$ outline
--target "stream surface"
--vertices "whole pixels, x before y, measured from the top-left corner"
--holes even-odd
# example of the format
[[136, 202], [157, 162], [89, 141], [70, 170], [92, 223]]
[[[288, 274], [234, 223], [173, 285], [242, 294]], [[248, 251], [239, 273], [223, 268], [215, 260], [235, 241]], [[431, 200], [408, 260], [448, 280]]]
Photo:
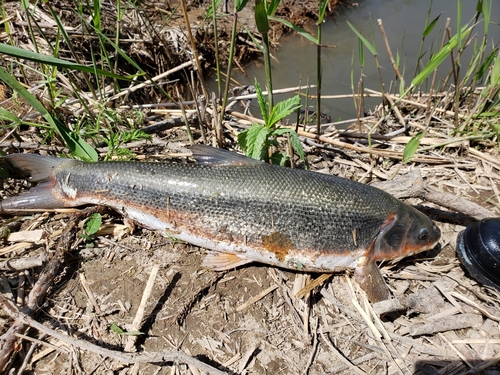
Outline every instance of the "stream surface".
[[[327, 98], [332, 95], [352, 95], [351, 82], [351, 72], [354, 71], [354, 80], [356, 87], [361, 72], [358, 54], [358, 38], [348, 25], [347, 20], [368, 40], [376, 45], [385, 87], [388, 91], [395, 78], [395, 73], [391, 65], [377, 21], [382, 20], [392, 53], [395, 59], [399, 53], [401, 62], [399, 67], [408, 85], [414, 76], [419, 51], [431, 2], [422, 0], [360, 0], [357, 6], [349, 8], [337, 7], [336, 15], [323, 24], [323, 44], [333, 46], [322, 50], [323, 77], [322, 96], [322, 112], [330, 116], [332, 121], [352, 119], [357, 116], [353, 98]], [[273, 89], [278, 89], [316, 83], [316, 46], [302, 36], [296, 35], [281, 40], [279, 49], [272, 51], [274, 58], [271, 63], [272, 67]], [[457, 28], [457, 0], [434, 0], [430, 11], [429, 22], [439, 15], [441, 16], [433, 31], [425, 40], [423, 64], [428, 62], [430, 53], [439, 50], [447, 17], [451, 19], [450, 26], [454, 35]], [[265, 75], [263, 61], [256, 61], [245, 67], [246, 76], [239, 70], [234, 71], [233, 78], [244, 86], [254, 84], [254, 76], [265, 88]], [[374, 56], [364, 47], [365, 64], [364, 69], [364, 87], [380, 91], [380, 84]], [[489, 49], [500, 42], [500, 6], [493, 0], [489, 37]], [[462, 0], [462, 26], [472, 20], [476, 14], [476, 0]], [[461, 78], [464, 74], [473, 52], [473, 45], [469, 45], [461, 60], [462, 64]], [[479, 45], [483, 37], [484, 25], [481, 20], [473, 32]], [[438, 71], [441, 79], [450, 72], [451, 66], [448, 58]], [[365, 109], [371, 109], [381, 102], [381, 98], [368, 98], [365, 103]], [[261, 115], [254, 100], [251, 109], [253, 115]], [[275, 95], [275, 102], [285, 99], [287, 95]], [[312, 99], [309, 104], [314, 111], [315, 103]], [[316, 90], [311, 88], [310, 93], [315, 94]], [[315, 24], [310, 30], [315, 32]]]

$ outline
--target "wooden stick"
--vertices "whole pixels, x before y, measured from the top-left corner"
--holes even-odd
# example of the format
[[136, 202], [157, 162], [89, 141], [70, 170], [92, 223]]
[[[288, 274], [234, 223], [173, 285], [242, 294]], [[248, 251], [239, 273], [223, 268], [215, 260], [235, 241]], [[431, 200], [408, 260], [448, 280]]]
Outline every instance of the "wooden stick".
[[137, 90], [145, 87], [149, 84], [153, 83], [174, 73], [178, 71], [193, 65], [193, 61], [188, 61], [178, 66], [163, 73], [152, 78], [147, 81], [134, 86], [130, 87], [119, 93], [115, 95], [108, 100], [112, 101], [121, 97], [129, 94]]
[[272, 292], [279, 287], [277, 286], [279, 285], [274, 284], [257, 295], [251, 298], [246, 302], [236, 308], [237, 313], [238, 312], [242, 311], [266, 296], [268, 294]]
[[98, 315], [99, 315], [103, 314], [92, 291], [86, 280], [84, 273], [80, 273], [79, 277], [82, 285], [89, 299], [94, 307], [95, 311]]
[[478, 374], [487, 369], [490, 367], [494, 366], [498, 363], [500, 362], [500, 353], [499, 353], [490, 360], [486, 362], [484, 362], [472, 368], [463, 375], [467, 375]]
[[41, 266], [47, 261], [48, 255], [47, 253], [42, 253], [35, 256], [16, 259], [7, 260], [0, 263], [0, 271], [20, 271], [29, 269]]
[[[142, 320], [144, 316], [145, 309], [149, 298], [152, 292], [155, 280], [160, 266], [155, 264], [152, 269], [147, 283], [143, 293], [141, 301], [130, 329], [132, 331], [139, 331]], [[125, 351], [128, 352], [132, 351], [137, 337], [136, 335], [129, 336], [125, 347]]]
[[[85, 209], [74, 214], [71, 220], [65, 228], [56, 247], [56, 252], [45, 268], [43, 273], [36, 282], [29, 294], [27, 302], [21, 313], [25, 316], [33, 315], [43, 303], [48, 290], [64, 263], [64, 255], [71, 247], [74, 243], [74, 238], [78, 224], [89, 215], [96, 212], [104, 213], [108, 209], [102, 206], [98, 206]], [[27, 323], [18, 319], [0, 339], [0, 373], [4, 371], [9, 363], [15, 357], [18, 340], [17, 333], [23, 334], [28, 327]], [[12, 303], [0, 294], [0, 298], [9, 303]]]

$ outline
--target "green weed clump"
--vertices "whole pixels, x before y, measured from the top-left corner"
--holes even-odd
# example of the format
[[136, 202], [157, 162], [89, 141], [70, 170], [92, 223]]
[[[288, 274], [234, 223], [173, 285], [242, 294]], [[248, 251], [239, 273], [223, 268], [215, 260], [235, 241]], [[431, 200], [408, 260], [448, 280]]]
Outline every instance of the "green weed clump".
[[272, 161], [273, 164], [284, 165], [289, 158], [286, 153], [278, 151], [270, 152], [273, 148], [277, 149], [279, 146], [277, 139], [278, 136], [288, 135], [292, 148], [307, 165], [302, 145], [297, 134], [294, 130], [277, 126], [278, 122], [295, 111], [300, 107], [300, 97], [297, 95], [278, 103], [272, 107], [266, 102], [260, 86], [257, 80], [255, 80], [255, 85], [259, 107], [265, 124], [254, 123], [250, 128], [243, 131], [238, 135], [238, 143], [242, 150], [249, 156], [255, 159], [268, 161]]

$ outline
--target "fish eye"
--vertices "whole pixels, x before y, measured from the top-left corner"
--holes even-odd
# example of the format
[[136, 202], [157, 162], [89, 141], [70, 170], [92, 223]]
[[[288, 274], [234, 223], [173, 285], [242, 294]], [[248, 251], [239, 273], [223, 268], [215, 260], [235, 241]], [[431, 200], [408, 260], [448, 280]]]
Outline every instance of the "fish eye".
[[422, 228], [419, 233], [418, 238], [420, 241], [424, 241], [428, 239], [430, 234], [428, 229], [426, 228]]

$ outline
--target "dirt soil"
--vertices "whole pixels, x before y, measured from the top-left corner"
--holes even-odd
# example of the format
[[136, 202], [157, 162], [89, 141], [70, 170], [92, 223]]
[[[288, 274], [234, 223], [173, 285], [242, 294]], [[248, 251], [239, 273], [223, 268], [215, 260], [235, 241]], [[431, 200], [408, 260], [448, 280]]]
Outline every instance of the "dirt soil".
[[[193, 374], [222, 372], [232, 374], [449, 374], [477, 373], [498, 374], [500, 370], [500, 291], [476, 282], [460, 265], [455, 253], [457, 233], [483, 215], [499, 216], [500, 165], [497, 145], [492, 142], [458, 140], [444, 148], [418, 153], [410, 163], [401, 164], [402, 139], [380, 140], [374, 148], [366, 148], [366, 131], [382, 116], [378, 107], [366, 119], [359, 135], [340, 133], [333, 126], [325, 125], [323, 139], [300, 133], [311, 169], [367, 183], [397, 181], [394, 193], [435, 220], [443, 235], [436, 250], [379, 267], [394, 297], [387, 304], [371, 304], [350, 273], [322, 276], [287, 271], [263, 265], [253, 264], [225, 272], [210, 271], [200, 266], [207, 251], [137, 226], [116, 212], [106, 212], [101, 229], [93, 239], [87, 240], [74, 233], [81, 232], [83, 221], [79, 221], [63, 254], [66, 230], [77, 213], [60, 210], [0, 218], [1, 233], [22, 233], [19, 237], [2, 235], [0, 245], [2, 306], [0, 310], [1, 334], [4, 339], [15, 322], [9, 300], [44, 326], [25, 331], [26, 336], [13, 336], [16, 342], [10, 354], [10, 373], [45, 374], [61, 373], [84, 374]], [[142, 141], [126, 146], [141, 160], [171, 159], [183, 163], [190, 154], [186, 147], [190, 142], [182, 123], [152, 133], [152, 141]], [[6, 153], [27, 152], [55, 155], [68, 152], [62, 145], [42, 143], [36, 130], [23, 128], [15, 134], [1, 130], [0, 149]], [[194, 362], [153, 360], [143, 357], [134, 364], [95, 350], [95, 346], [121, 354], [128, 352], [152, 356], [157, 352], [180, 351], [210, 366], [203, 368]], [[224, 132], [224, 146], [235, 147], [235, 131], [249, 126], [241, 117], [228, 117]], [[0, 198], [11, 196], [29, 188], [26, 183], [5, 178]], [[433, 136], [451, 138], [450, 117], [432, 121]], [[401, 126], [396, 118], [390, 117], [379, 129], [380, 134], [387, 134]], [[46, 265], [60, 255], [53, 281], [36, 284], [51, 272]], [[421, 108], [409, 106], [401, 110], [406, 119], [422, 118]], [[15, 270], [8, 261], [41, 258], [39, 266], [22, 264]], [[309, 9], [307, 3], [285, 3], [291, 11]], [[152, 57], [150, 68], [163, 58], [145, 47]], [[471, 201], [484, 209], [476, 216], [470, 209]], [[296, 294], [308, 284], [311, 290], [300, 298]], [[413, 195], [408, 191], [425, 184], [425, 189]], [[200, 142], [203, 134], [193, 129], [195, 141]], [[45, 298], [38, 298], [44, 286], [49, 289]], [[445, 193], [453, 194], [453, 202], [445, 202]], [[432, 144], [434, 138], [423, 138], [423, 145]], [[100, 147], [100, 156], [106, 155], [107, 147]], [[303, 163], [295, 157], [296, 167], [303, 168]], [[422, 126], [415, 120], [411, 132]], [[31, 311], [25, 307], [34, 302]]]

